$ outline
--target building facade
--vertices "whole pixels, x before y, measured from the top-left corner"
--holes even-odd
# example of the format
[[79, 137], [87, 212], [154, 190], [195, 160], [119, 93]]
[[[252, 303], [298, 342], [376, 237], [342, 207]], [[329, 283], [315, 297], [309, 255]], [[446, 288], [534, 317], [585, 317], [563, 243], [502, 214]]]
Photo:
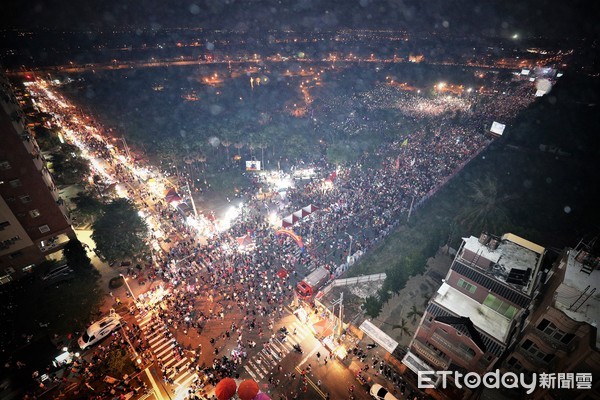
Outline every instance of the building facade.
[[0, 282], [4, 283], [32, 270], [35, 265], [45, 260], [48, 255], [61, 249], [75, 234], [72, 229], [68, 211], [59, 195], [58, 190], [53, 181], [40, 149], [26, 122], [22, 107], [5, 77], [0, 75], [0, 255]]
[[[441, 286], [431, 299], [416, 331], [403, 362], [415, 375], [422, 371], [454, 371], [464, 374], [471, 372], [482, 374], [492, 370], [498, 360], [516, 339], [530, 310], [532, 300], [539, 292], [540, 282], [544, 274], [541, 268], [545, 253], [545, 248], [510, 233], [497, 238], [484, 233], [479, 237], [464, 238], [448, 273]], [[468, 398], [472, 393], [463, 387], [459, 389], [450, 374], [448, 387], [441, 389], [439, 376], [433, 383], [451, 398]]]
[[500, 363], [500, 371], [507, 372], [523, 373], [530, 376], [534, 373], [547, 373], [551, 380], [548, 387], [539, 387], [528, 397], [534, 399], [572, 400], [579, 399], [600, 399], [600, 338], [597, 333], [597, 327], [600, 317], [600, 257], [592, 256], [586, 248], [566, 249], [549, 274], [543, 293], [526, 322], [522, 335]]

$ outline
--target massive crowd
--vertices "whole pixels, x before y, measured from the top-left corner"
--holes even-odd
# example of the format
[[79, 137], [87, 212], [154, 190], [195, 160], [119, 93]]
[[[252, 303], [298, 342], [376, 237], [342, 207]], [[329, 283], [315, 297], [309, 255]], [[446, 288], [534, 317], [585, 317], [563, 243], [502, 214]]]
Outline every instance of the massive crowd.
[[[350, 255], [348, 241], [353, 240], [352, 252], [366, 251], [388, 234], [408, 209], [420, 204], [490, 142], [486, 133], [494, 118], [509, 120], [517, 109], [532, 101], [531, 87], [519, 83], [509, 92], [476, 101], [471, 98], [438, 97], [430, 99], [385, 86], [378, 87], [363, 97], [371, 100], [394, 94], [394, 104], [405, 116], [422, 122], [418, 128], [362, 157], [357, 162], [335, 169], [323, 159], [314, 164], [321, 173], [310, 181], [289, 189], [285, 195], [262, 199], [250, 195], [246, 202], [246, 212], [231, 228], [206, 239], [207, 243], [201, 243], [183, 215], [172, 207], [165, 199], [149, 190], [107, 143], [102, 126], [91, 120], [75, 108], [65, 108], [64, 102], [49, 97], [35, 87], [30, 88], [42, 108], [54, 116], [56, 124], [73, 132], [74, 141], [116, 182], [128, 185], [128, 194], [143, 211], [154, 216], [167, 237], [177, 238], [164, 251], [160, 251], [141, 273], [149, 280], [169, 282], [171, 292], [156, 309], [156, 317], [168, 328], [177, 344], [173, 351], [182, 356], [187, 351], [193, 354], [187, 367], [195, 370], [202, 378], [190, 390], [191, 397], [201, 394], [203, 384], [215, 384], [223, 376], [237, 376], [249, 348], [269, 342], [275, 320], [284, 314], [284, 305], [292, 298], [293, 290], [289, 276], [279, 274], [282, 267], [292, 274], [299, 263], [311, 269], [317, 266], [326, 266], [333, 271]], [[277, 210], [284, 215], [311, 204], [319, 210], [292, 227], [307, 243], [307, 251], [299, 251], [287, 237], [278, 236], [266, 217], [268, 210]], [[250, 235], [254, 246], [251, 251], [240, 246], [236, 238]], [[342, 129], [355, 129], [356, 118], [352, 116], [340, 123]], [[379, 168], [366, 168], [369, 156], [384, 160]], [[365, 119], [360, 123], [375, 130], [384, 122]], [[211, 337], [209, 343], [202, 346], [193, 345], [191, 338]]]

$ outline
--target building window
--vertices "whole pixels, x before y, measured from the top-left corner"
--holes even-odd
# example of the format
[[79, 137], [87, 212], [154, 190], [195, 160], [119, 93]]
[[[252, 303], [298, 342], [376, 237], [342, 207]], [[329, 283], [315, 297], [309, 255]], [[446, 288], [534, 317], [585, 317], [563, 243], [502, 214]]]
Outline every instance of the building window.
[[23, 195], [25, 196], [21, 196], [18, 198], [22, 201], [21, 202], [25, 204], [31, 202], [32, 200], [30, 196], [28, 195]]
[[462, 288], [463, 288], [469, 292], [471, 293], [475, 293], [477, 287], [468, 282], [467, 282], [461, 278], [458, 281], [457, 285]]
[[476, 353], [472, 348], [467, 345], [463, 343], [458, 343], [458, 348], [468, 354], [471, 358], [475, 356], [476, 354]]
[[4, 230], [7, 227], [11, 225], [9, 221], [3, 221], [5, 222], [0, 222], [0, 231]]
[[521, 347], [525, 350], [532, 356], [542, 362], [547, 363], [551, 362], [555, 356], [554, 354], [548, 354], [543, 351], [536, 346], [531, 340], [527, 339], [522, 343]]
[[48, 225], [43, 225], [38, 228], [39, 229], [41, 233], [46, 233], [50, 231], [50, 229]]
[[0, 170], [6, 170], [11, 169], [11, 166], [9, 162], [7, 161], [0, 161]]
[[545, 319], [544, 319], [538, 324], [537, 329], [543, 332], [554, 339], [563, 343], [566, 344], [570, 343], [575, 336], [574, 334], [569, 334], [561, 330], [551, 322]]
[[20, 179], [15, 179], [10, 181], [9, 182], [10, 186], [13, 188], [21, 187], [22, 185]]
[[517, 309], [513, 306], [499, 299], [490, 293], [485, 299], [483, 304], [492, 309], [505, 316], [510, 319], [512, 319], [516, 313]]
[[41, 215], [38, 209], [32, 209], [34, 210], [30, 210], [29, 213], [32, 218], [36, 218], [40, 216]]
[[16, 241], [20, 240], [20, 236], [15, 236], [6, 240], [0, 241], [0, 249], [2, 249], [3, 250], [8, 248], [13, 245]]
[[510, 357], [507, 362], [507, 365], [512, 372], [517, 372], [515, 373], [523, 372], [524, 368], [520, 362], [514, 357]]

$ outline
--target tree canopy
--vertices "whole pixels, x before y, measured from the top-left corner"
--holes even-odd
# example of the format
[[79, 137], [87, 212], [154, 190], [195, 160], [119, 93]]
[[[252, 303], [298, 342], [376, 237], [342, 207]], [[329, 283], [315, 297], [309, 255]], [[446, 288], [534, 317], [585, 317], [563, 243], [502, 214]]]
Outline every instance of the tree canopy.
[[80, 152], [78, 148], [73, 145], [67, 144], [62, 144], [59, 149], [51, 154], [51, 169], [58, 185], [66, 185], [77, 184], [85, 180], [85, 178], [89, 173], [89, 164], [85, 159], [79, 156]]
[[79, 213], [87, 217], [95, 217], [101, 213], [103, 208], [101, 203], [95, 196], [90, 193], [86, 192], [80, 192], [77, 197], [72, 198], [72, 200], [75, 204]]
[[90, 258], [88, 257], [85, 249], [80, 241], [76, 239], [71, 239], [65, 246], [63, 252], [65, 258], [66, 258], [68, 265], [77, 270], [82, 270], [90, 268]]
[[145, 239], [148, 233], [147, 226], [140, 216], [132, 203], [126, 199], [118, 199], [106, 205], [105, 205], [101, 216], [94, 222], [92, 238], [95, 242], [100, 253], [110, 260], [122, 258], [130, 258], [142, 252], [145, 246]]

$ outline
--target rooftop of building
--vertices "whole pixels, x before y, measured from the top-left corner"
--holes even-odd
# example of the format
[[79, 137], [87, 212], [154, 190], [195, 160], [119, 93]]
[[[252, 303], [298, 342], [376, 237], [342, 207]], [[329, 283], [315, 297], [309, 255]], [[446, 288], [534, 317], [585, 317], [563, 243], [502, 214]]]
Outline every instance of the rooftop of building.
[[[537, 281], [536, 277], [540, 269], [541, 262], [545, 252], [545, 248], [511, 233], [508, 233], [497, 239], [487, 237], [487, 241], [474, 236], [463, 238], [463, 251], [467, 250], [491, 262], [491, 266], [487, 268], [478, 267], [485, 274], [527, 295], [532, 295]], [[473, 261], [463, 260], [466, 265], [473, 265]], [[457, 257], [462, 258], [462, 252]]]
[[458, 290], [444, 282], [431, 300], [457, 316], [470, 318], [474, 326], [481, 331], [501, 342], [505, 343], [509, 333], [511, 325], [511, 320], [488, 307], [471, 298]]
[[[581, 322], [585, 322], [597, 328], [600, 320], [600, 269], [587, 267], [584, 262], [577, 260], [578, 251], [574, 250], [569, 250], [567, 257], [566, 269], [563, 283], [556, 289], [555, 307], [562, 311], [573, 320]], [[596, 335], [596, 347], [600, 349], [600, 335]]]

